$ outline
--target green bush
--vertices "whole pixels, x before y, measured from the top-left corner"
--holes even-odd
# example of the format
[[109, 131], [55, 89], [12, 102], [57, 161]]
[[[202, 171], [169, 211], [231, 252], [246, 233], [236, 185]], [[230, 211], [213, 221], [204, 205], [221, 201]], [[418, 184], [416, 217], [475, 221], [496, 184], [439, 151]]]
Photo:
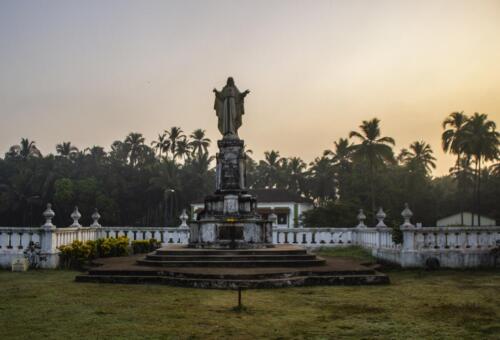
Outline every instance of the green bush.
[[157, 249], [161, 246], [161, 243], [155, 239], [152, 239], [148, 240], [136, 240], [131, 242], [132, 249], [134, 254], [139, 254], [144, 253], [151, 252]]
[[71, 244], [59, 247], [60, 253], [60, 266], [64, 268], [82, 269], [85, 265], [89, 265], [94, 259], [99, 258], [106, 257], [127, 256], [129, 253], [129, 239], [124, 236], [116, 238], [106, 238], [86, 241], [85, 243], [78, 240], [73, 241]]

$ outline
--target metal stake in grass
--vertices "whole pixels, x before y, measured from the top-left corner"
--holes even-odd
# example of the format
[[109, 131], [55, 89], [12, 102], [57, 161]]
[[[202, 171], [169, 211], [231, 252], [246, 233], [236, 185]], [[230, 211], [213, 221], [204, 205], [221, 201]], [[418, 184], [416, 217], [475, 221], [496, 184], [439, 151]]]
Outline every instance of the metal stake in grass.
[[241, 310], [242, 308], [242, 298], [241, 300], [242, 296], [241, 297], [242, 288], [240, 287], [238, 287], [238, 309]]
[[237, 288], [238, 292], [238, 305], [234, 307], [233, 308], [234, 311], [240, 312], [244, 310], [245, 308], [242, 303], [242, 287], [239, 287]]

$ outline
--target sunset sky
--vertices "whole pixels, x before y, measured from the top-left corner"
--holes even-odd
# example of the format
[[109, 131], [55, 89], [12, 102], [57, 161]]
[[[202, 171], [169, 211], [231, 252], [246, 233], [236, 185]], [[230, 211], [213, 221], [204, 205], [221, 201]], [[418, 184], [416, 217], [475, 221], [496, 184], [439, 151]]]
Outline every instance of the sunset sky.
[[109, 146], [114, 140], [122, 139], [130, 132], [142, 132], [150, 143], [162, 130], [179, 125], [188, 133], [197, 128], [204, 128], [213, 141], [219, 138], [213, 103], [213, 87], [223, 87], [227, 76], [233, 76], [240, 90], [250, 89], [240, 135], [259, 159], [265, 150], [278, 149], [282, 156], [299, 156], [309, 162], [366, 119], [381, 118], [382, 134], [396, 138], [397, 150], [418, 139], [431, 143], [438, 159], [437, 175], [446, 173], [453, 162], [453, 157], [444, 155], [440, 148], [441, 122], [451, 111], [481, 112], [500, 125], [500, 1], [233, 1], [42, 1], [14, 1], [0, 0], [0, 154], [24, 137], [35, 140], [43, 153], [55, 152], [55, 143], [70, 141], [81, 149], [94, 145]]

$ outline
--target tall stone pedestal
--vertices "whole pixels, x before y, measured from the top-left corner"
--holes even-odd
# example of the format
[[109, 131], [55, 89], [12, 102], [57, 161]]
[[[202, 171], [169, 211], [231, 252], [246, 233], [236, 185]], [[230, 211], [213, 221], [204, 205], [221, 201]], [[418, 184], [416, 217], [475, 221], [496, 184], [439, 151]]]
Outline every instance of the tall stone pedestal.
[[272, 222], [261, 218], [257, 213], [257, 199], [246, 192], [246, 157], [244, 153], [244, 141], [237, 138], [225, 138], [218, 141], [219, 152], [217, 156], [216, 177], [216, 193], [205, 198], [204, 210], [198, 216], [198, 221], [190, 221], [190, 235], [189, 246], [199, 248], [255, 248], [272, 247]]

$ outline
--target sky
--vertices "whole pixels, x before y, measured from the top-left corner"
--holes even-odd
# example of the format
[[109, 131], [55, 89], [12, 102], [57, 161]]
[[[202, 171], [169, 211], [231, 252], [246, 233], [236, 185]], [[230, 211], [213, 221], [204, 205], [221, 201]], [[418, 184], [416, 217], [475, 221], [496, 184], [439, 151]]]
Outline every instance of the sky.
[[116, 0], [56, 1], [0, 0], [0, 150], [2, 154], [24, 137], [34, 140], [43, 153], [55, 152], [55, 144], [68, 140], [81, 149], [94, 145], [108, 146], [115, 140], [122, 139], [130, 132], [142, 132], [149, 143], [170, 126], [180, 126], [188, 134], [196, 128], [204, 128], [212, 142], [220, 138], [213, 106], [213, 88], [222, 88], [228, 76], [233, 76], [240, 90], [251, 89], [245, 101], [245, 113], [239, 135], [254, 152], [254, 158], [261, 159], [265, 150], [279, 150], [282, 156], [300, 156], [308, 163], [366, 120], [376, 117], [381, 120], [382, 135], [396, 138], [396, 151], [419, 139], [430, 143], [438, 160], [435, 175], [444, 175], [453, 164], [455, 157], [442, 153], [440, 143], [441, 123], [450, 112], [457, 111], [488, 113], [490, 119], [500, 125], [500, 1], [438, 1], [291, 1], [185, 1]]

